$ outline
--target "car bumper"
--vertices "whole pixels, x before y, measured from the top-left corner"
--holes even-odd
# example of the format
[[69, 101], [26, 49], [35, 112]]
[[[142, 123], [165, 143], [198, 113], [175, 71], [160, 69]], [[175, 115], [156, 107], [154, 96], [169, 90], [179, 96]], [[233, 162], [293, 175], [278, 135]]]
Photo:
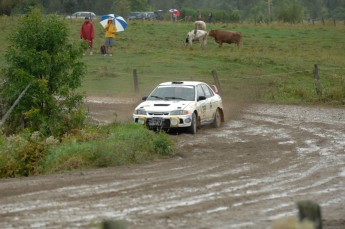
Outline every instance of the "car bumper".
[[187, 127], [191, 126], [192, 120], [192, 115], [188, 115], [170, 116], [171, 115], [165, 116], [161, 116], [137, 115], [133, 115], [133, 118], [134, 122], [142, 124], [146, 126], [151, 129], [152, 128], [161, 128], [165, 129], [174, 128]]

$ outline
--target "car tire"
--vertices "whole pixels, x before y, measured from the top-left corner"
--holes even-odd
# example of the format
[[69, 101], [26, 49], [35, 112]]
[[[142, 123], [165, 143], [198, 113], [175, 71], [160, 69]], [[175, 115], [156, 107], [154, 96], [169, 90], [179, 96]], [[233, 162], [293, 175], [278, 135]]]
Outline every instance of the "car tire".
[[196, 121], [197, 117], [195, 111], [192, 116], [191, 126], [189, 127], [188, 128], [188, 132], [192, 134], [196, 134], [197, 130], [197, 119]]
[[213, 125], [215, 128], [219, 128], [221, 125], [222, 120], [221, 119], [221, 114], [219, 109], [218, 107], [215, 113], [214, 122], [213, 120]]

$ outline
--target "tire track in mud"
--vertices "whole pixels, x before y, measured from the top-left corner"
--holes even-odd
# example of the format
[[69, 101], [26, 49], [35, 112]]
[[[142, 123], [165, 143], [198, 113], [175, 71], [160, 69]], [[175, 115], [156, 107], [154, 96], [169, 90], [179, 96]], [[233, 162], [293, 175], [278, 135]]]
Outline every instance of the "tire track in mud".
[[[249, 171], [240, 177], [242, 182], [238, 184], [234, 183], [230, 186], [237, 192], [226, 192], [227, 189], [215, 190], [216, 194], [224, 194], [224, 199], [229, 199], [229, 196], [241, 196], [230, 206], [221, 206], [219, 211], [224, 211], [227, 215], [229, 209], [241, 206], [239, 221], [232, 220], [225, 226], [218, 228], [228, 228], [230, 224], [235, 228], [253, 220], [249, 218], [243, 222], [243, 215], [247, 214], [244, 209], [248, 206], [248, 212], [263, 212], [261, 220], [252, 223], [257, 226], [262, 222], [269, 221], [285, 216], [296, 214], [295, 202], [304, 199], [312, 199], [327, 209], [335, 203], [344, 203], [345, 188], [343, 171], [345, 162], [344, 148], [344, 110], [336, 109], [305, 108], [290, 106], [271, 107], [265, 106], [258, 106], [247, 110], [240, 120], [231, 121], [219, 132], [215, 130], [209, 130], [209, 134], [203, 134], [199, 141], [203, 150], [210, 152], [215, 144], [224, 144], [224, 140], [230, 145], [221, 148], [233, 156], [244, 157], [249, 159], [238, 163], [231, 163], [240, 169], [242, 164], [245, 164]], [[238, 147], [242, 150], [238, 152], [232, 146], [241, 143], [247, 146]], [[345, 215], [345, 209], [339, 212], [341, 220]], [[212, 142], [212, 146], [208, 147], [202, 142]], [[219, 166], [219, 171], [226, 171], [225, 166]], [[226, 182], [215, 186], [223, 187]], [[188, 139], [183, 147], [188, 144]], [[342, 206], [338, 209], [344, 208], [344, 204]], [[224, 153], [221, 158], [224, 160]], [[329, 114], [333, 116], [331, 120]]]
[[80, 173], [0, 181], [0, 228], [95, 228], [93, 223], [99, 222], [103, 219], [124, 219], [130, 228], [270, 228], [272, 220], [297, 214], [295, 201], [309, 199], [317, 202], [321, 205], [325, 229], [345, 228], [345, 129], [345, 113], [343, 109], [269, 105], [254, 105], [241, 111], [240, 115], [228, 122], [219, 129], [203, 128], [195, 135], [184, 134], [170, 135], [176, 141], [178, 153], [176, 157], [141, 165], [87, 171]]

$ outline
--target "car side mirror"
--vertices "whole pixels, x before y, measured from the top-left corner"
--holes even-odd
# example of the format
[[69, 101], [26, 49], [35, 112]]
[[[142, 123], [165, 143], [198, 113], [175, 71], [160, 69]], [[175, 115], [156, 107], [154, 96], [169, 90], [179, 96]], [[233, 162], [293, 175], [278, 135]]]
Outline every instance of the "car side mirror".
[[206, 100], [206, 97], [204, 96], [198, 96], [198, 101], [205, 100]]
[[143, 99], [141, 100], [146, 101], [148, 97], [146, 96], [145, 96], [141, 98]]

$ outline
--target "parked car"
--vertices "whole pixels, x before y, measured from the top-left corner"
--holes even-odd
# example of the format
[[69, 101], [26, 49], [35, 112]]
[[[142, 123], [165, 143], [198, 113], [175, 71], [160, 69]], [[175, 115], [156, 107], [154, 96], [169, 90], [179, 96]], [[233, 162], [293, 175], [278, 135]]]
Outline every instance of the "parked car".
[[156, 18], [156, 16], [154, 12], [130, 12], [128, 18], [128, 20], [155, 20]]
[[154, 12], [156, 20], [164, 20], [164, 11], [162, 10], [158, 10]]
[[76, 18], [80, 18], [85, 19], [83, 18], [88, 17], [90, 19], [95, 19], [97, 17], [95, 13], [91, 12], [84, 11], [80, 12], [76, 12], [69, 16], [66, 17], [72, 19]]
[[142, 12], [130, 12], [128, 18], [128, 20], [135, 20], [142, 19]]
[[153, 12], [146, 12], [145, 19], [148, 20], [156, 20], [156, 14]]
[[217, 88], [213, 85], [212, 87], [203, 82], [193, 81], [178, 81], [176, 82], [165, 82], [158, 85], [149, 95], [142, 98], [143, 102], [136, 107], [133, 116], [134, 122], [145, 125], [147, 128], [158, 131], [163, 130], [169, 130], [173, 128], [186, 128], [191, 134], [195, 134], [198, 128], [204, 125], [212, 125], [215, 127], [220, 127], [222, 122], [224, 122], [224, 114], [221, 96], [217, 92]]

